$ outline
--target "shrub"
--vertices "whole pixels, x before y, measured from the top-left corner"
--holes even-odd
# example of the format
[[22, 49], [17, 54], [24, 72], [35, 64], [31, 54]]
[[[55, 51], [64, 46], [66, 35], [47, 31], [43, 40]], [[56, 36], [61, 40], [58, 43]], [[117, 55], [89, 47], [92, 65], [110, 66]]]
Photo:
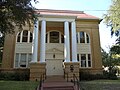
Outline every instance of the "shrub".
[[115, 72], [113, 71], [111, 72], [103, 71], [103, 74], [106, 79], [118, 80], [116, 79], [118, 79]]
[[29, 72], [20, 72], [16, 71], [14, 72], [0, 72], [0, 80], [10, 80], [21, 81], [25, 81], [29, 80]]
[[104, 70], [103, 74], [91, 74], [88, 72], [80, 72], [80, 80], [92, 80], [105, 79], [109, 79], [116, 80], [117, 78], [116, 74], [114, 73], [116, 72], [105, 72]]
[[101, 74], [91, 74], [88, 72], [80, 72], [80, 80], [91, 80], [104, 79], [104, 76]]

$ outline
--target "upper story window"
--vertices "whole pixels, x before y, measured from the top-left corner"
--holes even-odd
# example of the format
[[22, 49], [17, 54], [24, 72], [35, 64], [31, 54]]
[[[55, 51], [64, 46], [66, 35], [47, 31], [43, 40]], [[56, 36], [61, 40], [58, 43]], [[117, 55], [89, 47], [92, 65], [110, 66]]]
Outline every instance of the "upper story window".
[[77, 39], [77, 43], [90, 43], [90, 39], [88, 34], [86, 32], [80, 31], [82, 32], [78, 32], [76, 37]]
[[48, 32], [46, 35], [46, 43], [64, 43], [64, 37], [61, 33], [56, 31], [51, 31], [53, 32]]
[[33, 38], [33, 36], [31, 32], [26, 30], [19, 32], [17, 36], [17, 42], [23, 43], [21, 42], [28, 42], [26, 43], [32, 42]]

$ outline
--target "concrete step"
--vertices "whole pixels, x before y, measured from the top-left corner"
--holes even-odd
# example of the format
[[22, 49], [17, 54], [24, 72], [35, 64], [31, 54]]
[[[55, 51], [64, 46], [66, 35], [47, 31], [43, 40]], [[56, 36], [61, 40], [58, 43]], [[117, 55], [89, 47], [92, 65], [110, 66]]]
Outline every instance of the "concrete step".
[[74, 87], [70, 86], [65, 86], [67, 87], [63, 86], [65, 87], [62, 86], [60, 87], [44, 87], [43, 90], [74, 90]]
[[47, 76], [47, 77], [44, 83], [42, 83], [42, 85], [41, 90], [76, 90], [74, 84], [70, 82], [68, 82], [62, 77], [64, 76]]

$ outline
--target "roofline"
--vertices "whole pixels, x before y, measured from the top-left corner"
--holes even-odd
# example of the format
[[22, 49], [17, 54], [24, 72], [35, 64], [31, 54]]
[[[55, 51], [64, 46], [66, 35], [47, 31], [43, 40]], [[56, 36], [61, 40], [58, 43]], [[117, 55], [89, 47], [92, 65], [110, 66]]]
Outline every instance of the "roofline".
[[60, 13], [73, 13], [80, 14], [84, 14], [84, 11], [78, 11], [74, 10], [76, 11], [72, 10], [61, 10], [49, 9], [36, 9], [33, 11], [37, 11], [48, 12], [55, 13], [53, 12]]
[[99, 19], [91, 18], [77, 18], [77, 20], [94, 20], [99, 21], [99, 25], [100, 23], [103, 19], [97, 18]]

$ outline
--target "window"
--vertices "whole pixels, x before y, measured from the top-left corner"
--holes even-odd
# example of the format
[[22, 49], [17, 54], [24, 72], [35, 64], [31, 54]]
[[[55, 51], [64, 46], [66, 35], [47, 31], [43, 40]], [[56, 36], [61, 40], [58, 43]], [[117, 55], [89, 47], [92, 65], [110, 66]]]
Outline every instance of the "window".
[[80, 67], [91, 67], [91, 54], [77, 54], [77, 59], [80, 63]]
[[59, 32], [58, 32], [52, 31], [54, 32], [50, 32], [50, 43], [59, 43]]
[[26, 42], [32, 42], [33, 38], [33, 36], [31, 32], [26, 30], [23, 31], [18, 33], [17, 38], [17, 42], [21, 42], [19, 43]]
[[80, 36], [80, 43], [85, 43], [85, 36], [84, 32], [79, 32]]
[[64, 37], [60, 32], [56, 31], [51, 31], [53, 32], [48, 32], [46, 35], [46, 43], [64, 43]]
[[31, 62], [32, 58], [32, 54], [30, 53], [16, 53], [15, 60], [15, 67], [29, 67], [29, 62]]
[[88, 56], [88, 67], [91, 67], [91, 57], [89, 53]]
[[20, 63], [20, 67], [26, 67], [26, 64], [27, 54], [23, 53], [21, 54]]
[[17, 38], [17, 42], [20, 42], [20, 37], [21, 33], [19, 33]]
[[78, 32], [76, 36], [77, 40], [77, 43], [90, 43], [90, 40], [88, 39], [90, 39], [88, 34], [86, 32], [80, 31], [82, 32]]
[[27, 42], [28, 40], [28, 31], [24, 30], [26, 31], [23, 31], [22, 42]]
[[81, 67], [86, 67], [86, 54], [81, 54]]

